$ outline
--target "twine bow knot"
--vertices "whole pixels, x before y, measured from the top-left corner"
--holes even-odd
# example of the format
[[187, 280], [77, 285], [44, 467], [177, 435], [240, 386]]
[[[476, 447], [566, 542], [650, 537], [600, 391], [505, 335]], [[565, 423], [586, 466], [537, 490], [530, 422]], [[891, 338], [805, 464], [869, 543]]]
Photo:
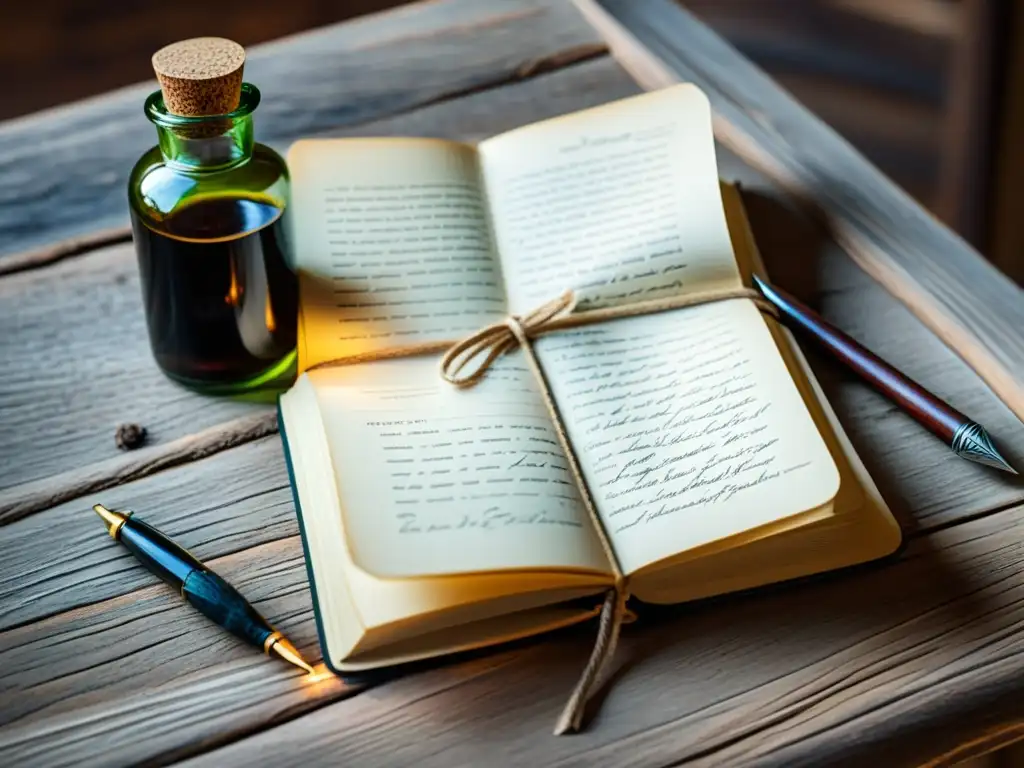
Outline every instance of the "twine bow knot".
[[540, 394], [551, 417], [555, 433], [568, 461], [569, 469], [611, 568], [615, 583], [607, 591], [602, 607], [594, 612], [599, 616], [597, 638], [582, 674], [555, 727], [556, 735], [579, 730], [588, 698], [602, 683], [602, 678], [615, 652], [621, 626], [634, 618], [627, 606], [629, 585], [600, 517], [542, 368], [532, 348], [531, 339], [556, 330], [565, 330], [608, 321], [723, 301], [741, 299], [749, 300], [763, 312], [778, 317], [777, 310], [756, 290], [739, 284], [690, 293], [578, 311], [576, 294], [570, 290], [522, 316], [513, 315], [480, 330], [460, 342], [429, 341], [405, 347], [374, 349], [345, 357], [325, 360], [306, 366], [307, 370], [436, 352], [446, 349], [441, 362], [441, 374], [445, 381], [460, 388], [470, 387], [479, 382], [497, 358], [516, 347], [522, 348], [526, 362], [539, 386]]
[[464, 388], [480, 382], [496, 359], [517, 346], [521, 348], [537, 382], [582, 501], [613, 572], [614, 584], [608, 591], [600, 611], [597, 638], [584, 669], [555, 727], [555, 735], [579, 730], [588, 698], [601, 683], [603, 675], [614, 655], [622, 624], [630, 620], [632, 614], [627, 607], [629, 592], [628, 579], [619, 564], [615, 550], [602, 522], [542, 368], [532, 348], [531, 339], [548, 332], [619, 318], [630, 317], [731, 299], [749, 299], [763, 312], [775, 315], [777, 310], [756, 291], [742, 286], [729, 286], [694, 294], [671, 297], [574, 313], [576, 297], [573, 291], [568, 291], [523, 316], [512, 315], [499, 322], [487, 326], [449, 348], [441, 360], [441, 375], [450, 384]]
[[[503, 320], [487, 326], [449, 348], [441, 360], [441, 375], [448, 382], [459, 387], [469, 387], [479, 382], [496, 359], [516, 346], [526, 347], [530, 339], [548, 330], [551, 321], [571, 313], [575, 305], [575, 297], [573, 291], [567, 291], [560, 296], [536, 308], [524, 316], [510, 315]], [[463, 373], [467, 366], [481, 354], [485, 354], [483, 359]]]

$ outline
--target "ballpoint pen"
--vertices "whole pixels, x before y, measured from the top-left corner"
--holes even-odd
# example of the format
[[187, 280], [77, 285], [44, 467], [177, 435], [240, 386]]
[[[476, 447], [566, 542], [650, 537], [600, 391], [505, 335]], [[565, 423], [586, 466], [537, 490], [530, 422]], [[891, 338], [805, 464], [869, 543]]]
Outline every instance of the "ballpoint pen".
[[310, 673], [314, 671], [289, 641], [277, 631], [229, 584], [186, 551], [150, 525], [133, 517], [131, 512], [122, 512], [110, 510], [97, 503], [93, 508], [106, 525], [110, 536], [121, 543], [149, 570], [180, 592], [183, 598], [200, 612], [225, 629], [254, 646], [259, 647], [268, 655], [273, 654]]
[[1016, 470], [1001, 456], [984, 428], [941, 400], [905, 375], [872, 353], [850, 337], [830, 324], [801, 302], [783, 290], [754, 275], [753, 284], [779, 312], [784, 323], [791, 328], [804, 331], [818, 342], [835, 357], [903, 410], [949, 445], [953, 452], [963, 458], [1016, 474]]

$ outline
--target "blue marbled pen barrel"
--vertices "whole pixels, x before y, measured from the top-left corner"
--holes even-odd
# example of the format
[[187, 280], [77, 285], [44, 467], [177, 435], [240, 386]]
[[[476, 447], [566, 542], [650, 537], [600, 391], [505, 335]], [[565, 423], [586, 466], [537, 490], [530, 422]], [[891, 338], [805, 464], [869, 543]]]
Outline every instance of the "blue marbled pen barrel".
[[309, 672], [314, 671], [301, 657], [296, 649], [258, 613], [244, 597], [227, 582], [189, 553], [155, 528], [127, 513], [110, 510], [101, 505], [95, 505], [94, 510], [103, 520], [111, 537], [123, 544], [145, 567], [171, 586], [188, 602], [201, 613], [226, 630], [268, 654], [272, 653]]

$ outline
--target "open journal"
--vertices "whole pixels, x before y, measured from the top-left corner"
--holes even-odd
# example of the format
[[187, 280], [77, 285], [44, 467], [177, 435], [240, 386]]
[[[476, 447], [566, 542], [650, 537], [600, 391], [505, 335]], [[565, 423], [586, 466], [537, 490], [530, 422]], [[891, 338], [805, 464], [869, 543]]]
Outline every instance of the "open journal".
[[[300, 517], [325, 662], [339, 673], [390, 665], [519, 638], [594, 617], [614, 576], [535, 378], [519, 349], [501, 356], [477, 385], [460, 390], [439, 377], [437, 354], [403, 355], [417, 345], [455, 341], [510, 314], [520, 315], [572, 288], [578, 311], [743, 284], [762, 268], [737, 190], [718, 181], [708, 101], [697, 88], [685, 84], [514, 130], [474, 146], [428, 139], [300, 140], [288, 153], [293, 185], [289, 237], [300, 279], [300, 378], [280, 402], [281, 422]], [[532, 342], [606, 537], [636, 601], [676, 603], [839, 568], [892, 553], [901, 533], [789, 334], [747, 300], [735, 299], [559, 330]]]

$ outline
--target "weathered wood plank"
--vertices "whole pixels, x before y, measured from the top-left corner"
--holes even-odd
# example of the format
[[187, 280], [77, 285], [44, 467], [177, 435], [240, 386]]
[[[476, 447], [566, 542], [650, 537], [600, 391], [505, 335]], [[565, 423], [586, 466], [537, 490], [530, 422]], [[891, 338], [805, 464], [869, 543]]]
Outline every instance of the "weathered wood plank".
[[[297, 138], [339, 126], [366, 122], [467, 93], [528, 78], [549, 68], [598, 54], [602, 46], [596, 33], [565, 3], [540, 0], [443, 0], [418, 4], [255, 47], [248, 56], [245, 75], [263, 92], [263, 102], [256, 115], [256, 138], [279, 148]], [[156, 86], [154, 82], [124, 89], [112, 94], [0, 126], [0, 255], [8, 255], [96, 230], [127, 223], [126, 181], [134, 161], [155, 142], [154, 130], [142, 114], [143, 100]]]
[[[128, 459], [113, 446], [113, 430], [120, 421], [138, 421], [150, 428], [152, 443], [159, 447], [201, 429], [267, 408], [263, 405], [202, 397], [173, 385], [158, 373], [148, 351], [134, 259], [129, 246], [116, 246], [49, 267], [0, 279], [0, 327], [11, 330], [0, 336], [0, 358], [11, 361], [0, 372], [0, 398], [6, 413], [0, 424], [0, 443], [5, 469], [0, 480], [0, 509], [18, 511], [48, 485], [45, 477], [77, 470], [101, 461]], [[855, 287], [839, 293], [834, 281], [861, 274], [833, 247], [830, 251], [818, 232], [791, 214], [784, 221], [769, 213], [754, 223], [765, 250], [778, 250], [774, 266], [793, 265], [779, 282], [811, 298], [824, 289], [830, 317], [1008, 441], [1011, 454], [1023, 447], [1008, 411], [979, 384], [975, 376], [871, 281], [861, 276]], [[985, 470], [951, 460], [944, 449], [899, 415], [885, 421], [889, 429], [873, 429], [890, 407], [854, 384], [831, 396], [853, 398], [842, 414], [851, 433], [865, 435], [860, 447], [882, 478], [891, 477], [895, 503], [904, 497], [908, 508], [942, 523], [945, 514], [971, 514], [985, 498], [989, 507], [1011, 503], [1021, 495]], [[477, 139], [517, 125], [628, 95], [637, 88], [616, 63], [606, 59], [576, 65], [526, 82], [484, 92], [354, 128], [338, 130], [338, 134], [408, 134]], [[765, 195], [777, 196], [766, 179], [723, 155], [722, 174], [746, 179]], [[800, 287], [794, 280], [812, 271], [833, 283]], [[41, 349], [50, 372], [39, 386], [40, 357]]]
[[[67, 502], [0, 529], [0, 630], [123, 595], [154, 581], [123, 547], [114, 547], [90, 507], [95, 502], [116, 509], [132, 509], [204, 561], [299, 534], [279, 438], [275, 436], [253, 442], [194, 463]], [[54, 550], [53, 537], [60, 539], [60, 549]]]
[[[117, 425], [133, 421], [147, 427], [150, 445], [162, 445], [229, 420], [269, 409], [270, 405], [198, 396], [171, 382], [158, 371], [149, 350], [134, 254], [129, 244], [107, 248], [48, 267], [0, 279], [0, 397], [0, 466], [0, 488], [8, 489], [105, 460], [123, 457], [113, 441]], [[9, 495], [24, 498], [24, 490]]]
[[[622, 667], [589, 732], [561, 740], [545, 736], [586, 654], [592, 627], [405, 677], [371, 690], [350, 705], [336, 704], [211, 754], [199, 764], [236, 765], [261, 753], [272, 763], [286, 763], [290, 754], [314, 765], [334, 754], [365, 764], [566, 764], [798, 764], [846, 759], [852, 766], [885, 749], [886, 765], [910, 764], [1017, 715], [1024, 682], [1017, 673], [1024, 638], [1024, 507], [1017, 507], [914, 539], [903, 560], [798, 584], [713, 600], [651, 617], [628, 629], [622, 645]], [[152, 585], [0, 633], [0, 750], [15, 764], [122, 764], [192, 755], [272, 725], [354, 691], [335, 680], [313, 684], [225, 636], [161, 585]], [[313, 657], [318, 653], [299, 539], [293, 535], [209, 561]], [[269, 520], [286, 533], [271, 492], [237, 502], [206, 538], [207, 511], [179, 535], [199, 552], [216, 552], [216, 536], [235, 536], [232, 520]], [[168, 491], [142, 480], [130, 494], [149, 518], [171, 528], [190, 521], [167, 518], [156, 503]], [[118, 548], [99, 532], [83, 532], [101, 547]], [[920, 739], [923, 730], [943, 727], [942, 738]], [[254, 445], [230, 453], [256, 452]]]
[[[277, 438], [271, 438], [104, 492], [76, 499], [0, 529], [0, 571], [11, 575], [0, 590], [0, 627], [21, 623], [136, 589], [144, 575], [129, 576], [131, 564], [126, 555], [112, 562], [100, 556], [104, 542], [87, 507], [94, 501], [137, 507], [204, 557], [219, 556], [282, 535], [294, 535], [286, 475]], [[1024, 436], [1016, 426], [1016, 417], [912, 315], [858, 268], [799, 211], [787, 206], [763, 177], [724, 151], [718, 158], [724, 177], [743, 180], [755, 232], [774, 277], [783, 285], [817, 302], [825, 315], [884, 356], [899, 361], [902, 368], [991, 429], [1012, 459], [1024, 458]], [[811, 359], [853, 441], [909, 532], [928, 530], [1023, 500], [1021, 485], [986, 468], [956, 459], [941, 443], [862, 384], [839, 371], [830, 359]], [[46, 532], [57, 529], [66, 537], [61, 559], [48, 561]], [[380, 124], [382, 133], [396, 126]]]
[[[149, 352], [135, 259], [130, 244], [101, 249], [64, 262], [0, 279], [0, 372], [0, 466], [0, 490], [0, 510], [22, 502], [33, 489], [10, 488], [121, 456], [112, 439], [119, 422], [136, 421], [150, 429], [150, 444], [160, 446], [202, 429], [267, 409], [265, 405], [199, 396], [171, 383], [158, 372]], [[475, 140], [516, 126], [618, 98], [636, 90], [632, 80], [608, 57], [576, 65], [528, 80], [409, 112], [385, 121], [347, 129], [346, 134], [406, 133]]]
[[[161, 763], [245, 735], [253, 727], [293, 717], [321, 702], [352, 694], [360, 688], [329, 675], [308, 676], [228, 636], [188, 606], [167, 586], [157, 585], [0, 634], [0, 745], [6, 765], [121, 765], [158, 759]], [[210, 565], [231, 581], [312, 660], [319, 658], [301, 545], [295, 536], [211, 561]]]
[[961, 239], [932, 218], [834, 132], [710, 30], [670, 0], [574, 0], [610, 43], [615, 57], [646, 87], [658, 87], [681, 80], [695, 82], [708, 94], [714, 110], [716, 135], [721, 142], [762, 171], [817, 213], [857, 263], [903, 301], [952, 348], [973, 366], [1020, 418], [1024, 412], [1024, 292], [984, 260]]
[[[1017, 417], [987, 386], [899, 301], [861, 270], [827, 234], [765, 176], [720, 147], [717, 159], [722, 177], [741, 182], [752, 228], [773, 280], [817, 306], [822, 315], [963, 412], [983, 423], [1015, 463], [1024, 467], [1024, 432]], [[829, 399], [868, 468], [908, 531], [924, 530], [1024, 500], [1024, 487], [1017, 479], [954, 457], [948, 447], [830, 358], [816, 356], [813, 343], [803, 344]]]
[[640, 93], [640, 87], [611, 56], [603, 56], [595, 60], [577, 63], [531, 81], [492, 89], [451, 101], [442, 102], [411, 111], [352, 126], [343, 126], [323, 131], [321, 136], [418, 136], [455, 139], [476, 142], [512, 128]]
[[[880, 758], [885, 766], [914, 765], [1018, 717], [1024, 682], [1018, 671], [1024, 648], [1024, 509], [1016, 508], [930, 535], [915, 543], [902, 561], [788, 588], [703, 603], [681, 613], [628, 627], [622, 642], [621, 668], [588, 731], [572, 738], [551, 738], [549, 729], [588, 649], [589, 631], [567, 633], [546, 642], [395, 680], [350, 700], [339, 702], [194, 759], [189, 767], [287, 763], [298, 756], [307, 764], [327, 763], [339, 756], [359, 765], [748, 765], [863, 765]], [[59, 734], [52, 746], [58, 751], [71, 734]]]

